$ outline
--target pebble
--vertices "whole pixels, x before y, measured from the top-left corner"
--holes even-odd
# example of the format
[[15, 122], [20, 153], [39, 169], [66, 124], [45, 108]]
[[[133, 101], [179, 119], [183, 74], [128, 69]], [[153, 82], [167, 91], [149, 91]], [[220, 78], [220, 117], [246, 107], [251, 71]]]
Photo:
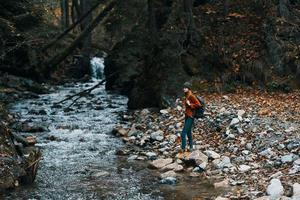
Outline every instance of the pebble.
[[237, 118], [233, 118], [231, 122], [230, 121], [230, 126], [232, 126], [236, 125], [241, 121]]
[[275, 200], [280, 198], [284, 193], [284, 189], [282, 185], [280, 180], [275, 178], [274, 179], [273, 178], [267, 188], [267, 193], [270, 197], [273, 200], [273, 199]]
[[246, 165], [240, 165], [239, 167], [239, 171], [243, 173], [246, 172], [247, 172], [252, 168], [250, 166]]

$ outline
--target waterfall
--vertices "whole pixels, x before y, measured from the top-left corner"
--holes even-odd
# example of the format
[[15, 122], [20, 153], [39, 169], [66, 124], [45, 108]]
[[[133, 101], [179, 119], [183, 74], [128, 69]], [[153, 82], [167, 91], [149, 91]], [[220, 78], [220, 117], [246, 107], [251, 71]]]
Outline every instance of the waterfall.
[[102, 79], [104, 76], [104, 58], [94, 57], [93, 57], [90, 62], [91, 64], [91, 75], [92, 79]]

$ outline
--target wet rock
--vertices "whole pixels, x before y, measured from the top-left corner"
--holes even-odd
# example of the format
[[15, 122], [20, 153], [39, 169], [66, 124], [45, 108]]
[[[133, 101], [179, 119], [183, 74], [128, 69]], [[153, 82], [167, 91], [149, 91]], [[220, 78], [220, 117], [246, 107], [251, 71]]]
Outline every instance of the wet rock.
[[149, 168], [160, 169], [166, 166], [167, 165], [172, 163], [173, 161], [173, 159], [172, 158], [169, 158], [165, 159], [159, 159], [155, 160], [150, 163]]
[[91, 176], [95, 178], [103, 177], [104, 176], [108, 176], [109, 174], [109, 172], [105, 171], [101, 171], [97, 172], [92, 173], [92, 175]]
[[214, 183], [214, 187], [217, 188], [225, 188], [229, 187], [229, 180], [227, 179], [222, 180], [224, 181]]
[[118, 136], [125, 137], [127, 136], [128, 131], [126, 129], [122, 128], [114, 128], [112, 132], [114, 134]]
[[165, 171], [169, 170], [172, 170], [176, 172], [179, 172], [183, 170], [184, 169], [182, 165], [181, 165], [176, 162], [173, 163], [168, 165], [166, 165], [166, 166], [161, 169], [163, 170], [167, 170]]
[[137, 155], [134, 155], [130, 156], [127, 160], [131, 161], [129, 160], [135, 160], [139, 157]]
[[176, 177], [177, 175], [175, 171], [171, 170], [169, 171], [168, 171], [160, 175], [161, 178], [163, 179], [169, 177]]
[[272, 179], [270, 183], [267, 188], [267, 194], [269, 195], [272, 200], [275, 199], [273, 200], [280, 198], [284, 193], [284, 189], [282, 185], [280, 180], [278, 179]]
[[163, 179], [159, 182], [162, 184], [167, 184], [172, 185], [176, 184], [177, 180], [175, 177], [168, 177]]
[[43, 127], [36, 125], [30, 125], [27, 123], [23, 123], [20, 129], [21, 132], [26, 132], [30, 133], [43, 132], [47, 130]]
[[154, 152], [147, 152], [146, 155], [149, 160], [153, 160], [157, 158], [157, 154]]
[[162, 141], [164, 138], [164, 132], [162, 131], [157, 131], [152, 133], [151, 132], [150, 138], [153, 140], [158, 141]]

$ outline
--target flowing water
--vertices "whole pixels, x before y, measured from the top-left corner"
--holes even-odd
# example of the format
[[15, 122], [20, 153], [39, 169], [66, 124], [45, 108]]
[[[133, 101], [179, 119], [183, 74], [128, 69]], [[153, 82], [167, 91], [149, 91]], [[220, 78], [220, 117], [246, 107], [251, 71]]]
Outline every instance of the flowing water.
[[35, 181], [32, 185], [19, 187], [0, 198], [9, 199], [52, 199], [56, 200], [65, 199], [166, 199], [205, 199], [202, 197], [208, 197], [214, 191], [204, 183], [199, 183], [198, 179], [187, 179], [174, 186], [160, 185], [157, 172], [147, 169], [147, 163], [142, 161], [127, 161], [127, 156], [118, 156], [114, 153], [125, 145], [122, 142], [119, 138], [114, 137], [111, 133], [112, 128], [118, 123], [120, 123], [119, 114], [126, 110], [126, 105], [127, 101], [126, 97], [106, 92], [104, 86], [100, 86], [89, 95], [81, 99], [68, 109], [66, 109], [71, 102], [67, 102], [63, 107], [53, 105], [53, 103], [64, 99], [67, 95], [76, 93], [82, 90], [97, 84], [97, 81], [92, 81], [88, 83], [76, 83], [68, 84], [56, 88], [49, 94], [42, 95], [37, 99], [23, 100], [11, 106], [11, 112], [20, 113], [20, 120], [35, 125], [46, 127], [49, 130], [38, 133], [34, 133], [38, 140], [38, 145], [42, 149], [43, 159], [40, 163], [39, 170]]

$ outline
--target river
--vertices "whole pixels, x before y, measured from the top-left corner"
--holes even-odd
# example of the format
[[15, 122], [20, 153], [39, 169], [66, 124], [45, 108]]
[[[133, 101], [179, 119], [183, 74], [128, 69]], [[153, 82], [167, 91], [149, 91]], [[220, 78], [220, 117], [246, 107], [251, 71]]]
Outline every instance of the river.
[[124, 147], [123, 141], [111, 134], [111, 130], [116, 124], [121, 123], [120, 114], [126, 110], [127, 97], [107, 92], [103, 85], [94, 90], [91, 94], [81, 99], [70, 108], [66, 109], [71, 102], [67, 102], [64, 106], [55, 106], [55, 102], [62, 100], [68, 95], [73, 94], [99, 83], [95, 80], [87, 83], [72, 83], [52, 88], [49, 94], [40, 95], [37, 99], [23, 100], [11, 105], [11, 112], [18, 113], [22, 122], [27, 122], [32, 125], [47, 127], [46, 131], [33, 134], [37, 139], [43, 155], [35, 182], [31, 185], [19, 187], [5, 194], [4, 199], [53, 199], [57, 200], [76, 199], [144, 199], [181, 199], [179, 200], [207, 197], [213, 190], [205, 183], [199, 183], [199, 180], [188, 179], [176, 185], [161, 185], [156, 171], [148, 169], [146, 161], [127, 161], [127, 156], [117, 156], [116, 151]]

